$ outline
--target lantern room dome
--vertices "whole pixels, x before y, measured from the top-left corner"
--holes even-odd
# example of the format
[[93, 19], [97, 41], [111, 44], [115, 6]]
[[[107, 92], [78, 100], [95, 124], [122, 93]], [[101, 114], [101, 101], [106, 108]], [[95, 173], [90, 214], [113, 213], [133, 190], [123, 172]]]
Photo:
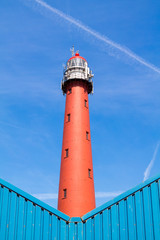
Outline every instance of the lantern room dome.
[[68, 62], [73, 59], [77, 58], [82, 59], [87, 62], [86, 59], [79, 55], [78, 51], [76, 54], [75, 52], [75, 55], [71, 57], [68, 61]]

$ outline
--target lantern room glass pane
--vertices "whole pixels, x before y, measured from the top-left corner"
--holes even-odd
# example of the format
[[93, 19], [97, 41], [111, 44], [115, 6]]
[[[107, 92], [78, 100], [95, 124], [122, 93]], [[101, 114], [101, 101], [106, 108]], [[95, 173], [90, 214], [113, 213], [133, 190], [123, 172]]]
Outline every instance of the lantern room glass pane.
[[83, 59], [79, 58], [73, 58], [75, 59], [71, 59], [67, 64], [67, 68], [76, 66], [85, 67], [85, 61]]
[[75, 60], [76, 59], [72, 59], [71, 62], [71, 66], [75, 66], [76, 65]]

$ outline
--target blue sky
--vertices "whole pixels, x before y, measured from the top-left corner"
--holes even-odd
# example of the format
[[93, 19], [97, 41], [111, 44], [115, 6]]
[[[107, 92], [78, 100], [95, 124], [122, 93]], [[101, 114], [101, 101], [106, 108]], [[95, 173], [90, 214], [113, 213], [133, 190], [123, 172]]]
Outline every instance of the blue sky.
[[[89, 97], [92, 146], [95, 183], [95, 190], [97, 194], [97, 207], [117, 194], [131, 188], [143, 181], [145, 171], [151, 160], [150, 169], [147, 173], [147, 178], [160, 173], [160, 152], [158, 144], [160, 140], [160, 74], [119, 50], [78, 27], [32, 0], [1, 0], [0, 7], [0, 80], [1, 84], [0, 91], [0, 159], [1, 163], [0, 174], [1, 178], [32, 194], [37, 194], [53, 207], [57, 206], [56, 195], [58, 191], [59, 174], [61, 153], [65, 99], [60, 89], [60, 84], [63, 73], [63, 64], [71, 57], [70, 49], [73, 44], [87, 60], [94, 74], [94, 95]], [[119, 44], [123, 48], [128, 49], [155, 67], [160, 68], [160, 30], [160, 2], [147, 0], [101, 1], [96, 0], [90, 1], [83, 1], [63, 0], [57, 1], [45, 0], [47, 4], [78, 20], [91, 29]]]

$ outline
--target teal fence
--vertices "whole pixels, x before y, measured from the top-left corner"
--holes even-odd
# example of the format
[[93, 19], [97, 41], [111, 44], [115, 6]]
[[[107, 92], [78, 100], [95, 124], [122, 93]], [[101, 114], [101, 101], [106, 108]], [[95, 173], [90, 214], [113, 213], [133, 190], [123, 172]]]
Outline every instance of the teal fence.
[[0, 180], [0, 240], [79, 240], [160, 240], [160, 175], [159, 175], [122, 194], [114, 199], [95, 209], [80, 218], [79, 217], [71, 218], [19, 189], [1, 179]]

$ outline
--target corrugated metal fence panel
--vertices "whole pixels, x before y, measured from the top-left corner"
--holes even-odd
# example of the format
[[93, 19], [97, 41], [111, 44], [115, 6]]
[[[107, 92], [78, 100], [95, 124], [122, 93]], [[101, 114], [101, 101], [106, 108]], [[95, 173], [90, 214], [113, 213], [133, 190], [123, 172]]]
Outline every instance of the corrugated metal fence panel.
[[69, 221], [70, 217], [63, 213], [48, 205], [29, 194], [25, 192], [11, 184], [1, 179], [0, 180], [0, 185], [5, 187], [10, 191], [12, 191], [16, 193], [16, 194], [21, 196], [37, 205], [38, 205], [52, 213], [57, 216], [67, 221]]
[[84, 229], [85, 233], [82, 234], [86, 236], [82, 239], [93, 240], [95, 239], [102, 240], [160, 240], [160, 181], [158, 176], [158, 179], [150, 180], [146, 182], [135, 188], [121, 195], [117, 198], [104, 205], [101, 207], [94, 210], [82, 217], [85, 225]]
[[[35, 198], [15, 187], [7, 183], [0, 179], [0, 240], [61, 240], [68, 239], [69, 233], [69, 225], [68, 223], [69, 217]], [[8, 187], [11, 186], [11, 188]]]
[[71, 218], [26, 193], [0, 179], [0, 240], [79, 240], [160, 240], [160, 175], [156, 178], [153, 178], [121, 195], [120, 196], [85, 215], [81, 218]]

